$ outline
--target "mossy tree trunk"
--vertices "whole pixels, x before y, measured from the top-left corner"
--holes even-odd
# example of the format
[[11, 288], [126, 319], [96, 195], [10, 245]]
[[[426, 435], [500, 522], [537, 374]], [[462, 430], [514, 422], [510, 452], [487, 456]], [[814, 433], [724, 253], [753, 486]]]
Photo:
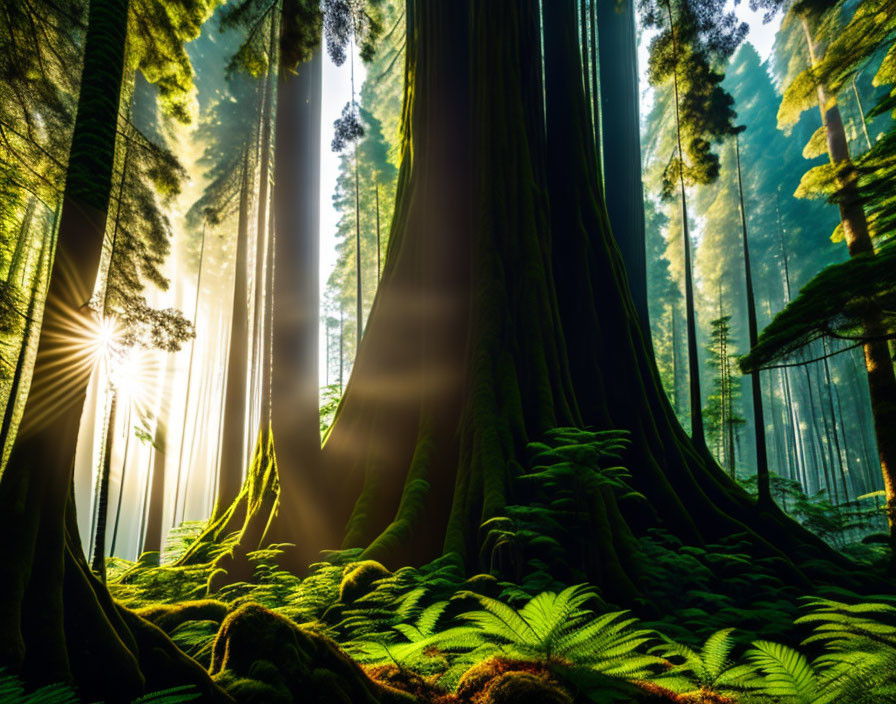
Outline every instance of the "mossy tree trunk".
[[[317, 5], [299, 0], [284, 0], [279, 27], [277, 89], [274, 116], [274, 179], [263, 303], [255, 308], [263, 332], [258, 337], [259, 430], [253, 458], [245, 484], [234, 502], [207, 528], [202, 538], [214, 538], [237, 526], [241, 536], [233, 551], [217, 560], [216, 565], [228, 574], [216, 576], [216, 584], [251, 578], [251, 567], [246, 554], [270, 543], [293, 543], [297, 549], [287, 549], [279, 561], [285, 567], [300, 572], [317, 559], [319, 549], [326, 545], [321, 516], [326, 511], [314, 498], [329, 478], [318, 472], [320, 449], [318, 363], [320, 146], [323, 66]], [[180, 563], [194, 560], [197, 549], [187, 551]], [[309, 33], [308, 26], [319, 27], [299, 40], [297, 31]]]
[[[395, 212], [383, 274], [352, 376], [324, 446], [322, 475], [329, 479], [330, 532], [344, 535], [343, 547], [364, 547], [364, 556], [394, 566], [422, 562], [455, 551], [476, 571], [481, 522], [501, 513], [513, 498], [511, 478], [526, 442], [559, 425], [628, 429], [634, 439], [624, 463], [632, 469], [634, 486], [648, 497], [640, 509], [621, 510], [612, 495], [604, 495], [591, 509], [597, 526], [585, 565], [600, 565], [588, 575], [611, 597], [626, 601], [638, 593], [631, 528], [662, 523], [693, 544], [739, 532], [750, 534], [758, 554], [781, 555], [779, 549], [829, 555], [821, 543], [777, 512], [762, 513], [684, 433], [668, 404], [633, 304], [619, 250], [612, 236], [598, 179], [594, 137], [585, 106], [575, 0], [544, 2], [545, 101], [543, 94], [537, 1], [495, 4], [481, 1], [434, 3], [409, 2], [403, 156]], [[804, 576], [787, 560], [793, 581]]]
[[280, 66], [276, 104], [272, 247], [269, 307], [270, 327], [263, 383], [263, 414], [260, 431], [273, 433], [279, 489], [278, 505], [259, 542], [288, 542], [300, 545], [285, 556], [285, 564], [294, 568], [304, 568], [318, 556], [307, 551], [309, 545], [321, 545], [315, 515], [323, 509], [313, 501], [313, 486], [330, 478], [320, 476], [319, 385], [318, 379], [320, 162], [323, 57], [319, 34], [307, 49], [309, 54], [293, 68], [288, 64], [291, 14], [301, 11], [297, 0], [285, 0], [280, 39]]
[[[91, 331], [96, 321], [88, 305], [100, 265], [111, 189], [129, 7], [129, 0], [90, 0], [82, 79], [70, 152], [56, 248], [34, 368], [35, 384], [26, 403], [19, 432], [0, 482], [0, 532], [9, 537], [0, 569], [0, 668], [19, 675], [31, 685], [64, 681], [77, 683], [84, 698], [126, 702], [143, 692], [148, 680], [155, 689], [194, 682], [211, 701], [228, 699], [195, 662], [184, 656], [162, 632], [114, 603], [105, 587], [93, 576], [83, 555], [72, 496], [73, 462], [80, 418], [92, 365], [89, 349], [96, 340], [72, 340], [72, 330]], [[72, 342], [83, 344], [80, 354], [72, 351]]]

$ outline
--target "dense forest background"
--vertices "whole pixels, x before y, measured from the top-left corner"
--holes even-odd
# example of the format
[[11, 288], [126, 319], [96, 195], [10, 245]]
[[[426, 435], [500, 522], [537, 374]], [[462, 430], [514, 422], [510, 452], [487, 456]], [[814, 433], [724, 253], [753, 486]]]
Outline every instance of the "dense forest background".
[[[892, 235], [896, 220], [896, 4], [891, 0], [756, 0], [750, 27], [721, 0], [521, 0], [507, 3], [382, 0], [81, 0], [11, 2], [0, 19], [0, 517], [10, 548], [0, 572], [0, 701], [170, 701], [568, 702], [603, 701], [761, 702], [896, 701], [896, 598], [893, 593], [896, 504], [896, 309]], [[775, 35], [769, 56], [761, 57], [748, 32]]]

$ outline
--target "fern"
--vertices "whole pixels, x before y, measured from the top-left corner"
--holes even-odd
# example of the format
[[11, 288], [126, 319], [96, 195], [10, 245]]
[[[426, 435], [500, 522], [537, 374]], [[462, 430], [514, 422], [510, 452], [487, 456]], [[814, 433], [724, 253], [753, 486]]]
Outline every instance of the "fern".
[[23, 685], [17, 677], [7, 674], [0, 670], [0, 703], [5, 704], [78, 704], [79, 701], [74, 692], [69, 686], [62, 684], [51, 685], [26, 693]]
[[711, 634], [699, 651], [669, 640], [653, 649], [666, 658], [674, 658], [679, 661], [664, 672], [651, 679], [654, 683], [686, 698], [702, 698], [711, 702], [711, 697], [731, 699], [737, 701], [739, 695], [748, 694], [757, 687], [755, 666], [748, 664], [737, 664], [730, 657], [734, 644], [732, 627]]

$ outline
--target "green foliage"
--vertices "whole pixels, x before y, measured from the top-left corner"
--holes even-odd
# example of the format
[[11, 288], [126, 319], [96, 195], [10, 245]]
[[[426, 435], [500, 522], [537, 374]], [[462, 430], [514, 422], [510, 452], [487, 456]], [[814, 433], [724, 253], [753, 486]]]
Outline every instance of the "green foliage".
[[653, 679], [655, 684], [695, 701], [737, 699], [738, 695], [754, 689], [754, 669], [749, 665], [735, 663], [730, 656], [735, 644], [732, 635], [734, 628], [728, 628], [716, 632], [709, 636], [699, 651], [669, 640], [664, 644], [653, 649], [664, 657], [678, 660], [669, 669]]
[[668, 199], [678, 187], [679, 177], [689, 184], [714, 182], [719, 172], [719, 159], [711, 150], [711, 144], [734, 132], [733, 122], [735, 117], [732, 98], [721, 86], [724, 75], [713, 67], [728, 59], [746, 34], [747, 26], [737, 21], [733, 13], [725, 13], [723, 1], [715, 0], [640, 0], [639, 6], [645, 25], [660, 32], [651, 41], [648, 74], [651, 85], [658, 86], [672, 81], [675, 89], [674, 117], [680, 140], [688, 154], [678, 153], [669, 159], [663, 175], [663, 196]]
[[[552, 588], [558, 583], [546, 577], [573, 580], [582, 579], [583, 558], [589, 548], [589, 536], [600, 529], [595, 523], [594, 504], [604, 489], [614, 490], [622, 500], [644, 498], [628, 486], [629, 473], [625, 468], [611, 463], [619, 460], [628, 443], [628, 434], [624, 431], [597, 432], [572, 428], [557, 428], [546, 433], [543, 441], [528, 444], [529, 468], [515, 467], [513, 498], [519, 502], [505, 507], [503, 516], [494, 517], [482, 525], [485, 535], [480, 552], [480, 559], [491, 571], [511, 578], [531, 593], [540, 589]], [[531, 589], [533, 580], [543, 580], [535, 589]], [[571, 571], [562, 574], [560, 565]]]
[[877, 315], [888, 336], [896, 333], [896, 247], [892, 244], [882, 247], [876, 256], [860, 255], [840, 264], [832, 265], [825, 269], [802, 288], [798, 296], [761, 332], [756, 346], [739, 362], [745, 372], [765, 367], [781, 359], [785, 359], [814, 341], [825, 337], [849, 341], [860, 344], [867, 334], [863, 322], [868, 316]]
[[134, 69], [139, 69], [147, 81], [157, 86], [159, 103], [167, 114], [184, 124], [193, 120], [196, 111], [193, 67], [184, 45], [197, 38], [203, 25], [210, 17], [221, 0], [135, 0], [131, 5], [128, 30], [129, 48], [128, 56]]
[[[0, 704], [80, 704], [81, 702], [76, 693], [71, 687], [65, 684], [55, 684], [28, 691], [19, 679], [0, 670]], [[191, 686], [183, 686], [150, 693], [133, 700], [132, 704], [184, 704], [198, 700], [200, 695]]]
[[797, 619], [796, 623], [814, 624], [814, 633], [803, 641], [804, 645], [823, 643], [826, 650], [810, 662], [802, 653], [781, 644], [764, 641], [755, 642], [747, 655], [762, 674], [758, 684], [764, 694], [786, 704], [826, 704], [830, 702], [879, 703], [896, 701], [896, 601], [891, 597], [877, 597], [877, 601], [852, 604], [813, 597], [805, 600], [812, 613]]
[[741, 396], [741, 376], [734, 373], [736, 355], [732, 353], [733, 342], [730, 338], [730, 316], [723, 316], [710, 321], [711, 328], [708, 364], [714, 373], [712, 391], [703, 410], [704, 425], [707, 433], [707, 440], [721, 466], [725, 468], [734, 476], [735, 470], [735, 459], [741, 431], [746, 421], [736, 408]]
[[320, 430], [323, 437], [335, 418], [335, 413], [341, 399], [342, 391], [339, 384], [331, 384], [321, 388], [320, 399]]

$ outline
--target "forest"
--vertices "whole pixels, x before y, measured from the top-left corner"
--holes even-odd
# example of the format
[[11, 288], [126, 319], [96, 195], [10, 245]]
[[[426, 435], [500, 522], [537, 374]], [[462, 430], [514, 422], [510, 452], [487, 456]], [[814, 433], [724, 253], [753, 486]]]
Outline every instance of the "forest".
[[305, 704], [896, 704], [896, 0], [3, 0], [0, 26], [0, 704], [154, 703]]

